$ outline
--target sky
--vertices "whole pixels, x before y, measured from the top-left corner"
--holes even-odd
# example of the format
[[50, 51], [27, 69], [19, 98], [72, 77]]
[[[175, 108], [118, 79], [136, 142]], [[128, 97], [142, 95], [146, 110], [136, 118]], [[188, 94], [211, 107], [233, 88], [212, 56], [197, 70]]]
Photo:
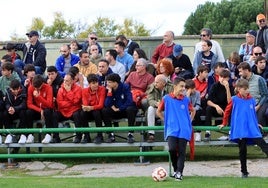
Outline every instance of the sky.
[[28, 32], [32, 22], [32, 18], [40, 18], [44, 21], [46, 26], [51, 26], [54, 19], [54, 12], [60, 12], [63, 14], [63, 18], [69, 23], [69, 21], [74, 22], [80, 21], [82, 23], [87, 23], [89, 25], [95, 22], [97, 17], [108, 17], [115, 20], [115, 23], [122, 24], [123, 18], [132, 18], [136, 21], [145, 25], [147, 29], [154, 31], [153, 36], [162, 36], [166, 30], [173, 30], [176, 36], [181, 35], [184, 29], [184, 24], [191, 13], [195, 11], [198, 5], [203, 4], [208, 1], [213, 2], [219, 2], [222, 0], [142, 0], [135, 1], [117, 0], [101, 0], [97, 1], [89, 0], [76, 0], [72, 1], [66, 0], [16, 0], [8, 1], [4, 1], [0, 1], [1, 11], [0, 10], [1, 16], [0, 22], [1, 28], [0, 37], [0, 41], [10, 40], [10, 36], [14, 33], [17, 33], [19, 37], [24, 37], [26, 32]]

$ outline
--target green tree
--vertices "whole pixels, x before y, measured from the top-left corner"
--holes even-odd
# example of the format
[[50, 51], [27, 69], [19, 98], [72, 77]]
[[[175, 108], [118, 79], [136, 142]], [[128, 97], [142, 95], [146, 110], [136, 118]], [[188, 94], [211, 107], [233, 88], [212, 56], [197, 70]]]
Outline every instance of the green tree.
[[52, 25], [50, 26], [45, 27], [43, 31], [43, 36], [47, 39], [60, 39], [69, 38], [73, 38], [73, 37], [75, 30], [75, 26], [70, 20], [68, 24], [64, 18], [63, 19], [63, 14], [60, 12], [55, 12], [54, 15], [54, 20]]
[[38, 17], [34, 17], [36, 18], [32, 18], [32, 23], [28, 30], [31, 31], [31, 30], [35, 30], [39, 32], [40, 36], [41, 39], [42, 37], [42, 33], [45, 26], [45, 22], [40, 18]]
[[215, 3], [207, 2], [203, 5], [199, 5], [194, 13], [191, 14], [186, 21], [184, 26], [185, 30], [184, 29], [183, 35], [194, 35], [199, 34], [200, 30], [205, 27], [212, 29], [214, 34], [238, 34], [243, 33], [250, 29], [257, 29], [255, 21], [256, 15], [264, 11], [264, 1], [262, 0], [250, 1], [252, 0], [233, 0], [229, 1], [223, 0], [219, 3]]
[[139, 23], [139, 22], [134, 20], [131, 18], [127, 18], [125, 19], [124, 19], [123, 23], [124, 24], [119, 27], [119, 31], [118, 34], [123, 34], [127, 36], [150, 36], [150, 32], [152, 31], [146, 29], [145, 25], [143, 23]]

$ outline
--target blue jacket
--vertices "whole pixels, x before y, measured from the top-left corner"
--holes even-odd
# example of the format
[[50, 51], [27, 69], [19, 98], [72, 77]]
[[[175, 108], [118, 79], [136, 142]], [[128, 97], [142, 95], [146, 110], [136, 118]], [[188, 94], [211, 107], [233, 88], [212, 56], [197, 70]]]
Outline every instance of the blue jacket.
[[113, 105], [118, 108], [119, 108], [120, 112], [121, 111], [127, 110], [125, 109], [130, 106], [135, 106], [135, 103], [133, 102], [131, 90], [129, 85], [124, 83], [119, 83], [119, 84], [117, 89], [112, 91], [112, 95], [108, 95], [110, 94], [108, 92], [107, 94], [104, 105], [106, 106], [104, 107], [112, 107]]
[[[64, 68], [65, 62], [64, 58], [61, 54], [61, 56], [57, 58], [55, 65], [56, 68], [62, 77], [64, 77], [66, 73], [64, 72]], [[77, 56], [73, 54], [69, 54], [71, 55], [71, 66], [73, 66], [79, 62], [80, 58]]]

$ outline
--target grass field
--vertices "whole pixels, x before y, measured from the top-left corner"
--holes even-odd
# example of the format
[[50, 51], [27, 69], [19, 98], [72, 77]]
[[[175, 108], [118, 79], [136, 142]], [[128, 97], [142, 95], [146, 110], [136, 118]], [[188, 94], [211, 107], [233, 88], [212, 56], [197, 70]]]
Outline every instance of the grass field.
[[268, 178], [260, 178], [252, 177], [245, 179], [240, 178], [224, 177], [188, 177], [179, 182], [169, 177], [166, 181], [160, 182], [155, 182], [149, 177], [140, 177], [118, 178], [62, 178], [40, 177], [6, 177], [0, 179], [0, 188], [92, 188], [155, 188], [159, 188], [178, 187], [197, 188], [201, 187], [212, 188], [266, 188], [268, 184]]

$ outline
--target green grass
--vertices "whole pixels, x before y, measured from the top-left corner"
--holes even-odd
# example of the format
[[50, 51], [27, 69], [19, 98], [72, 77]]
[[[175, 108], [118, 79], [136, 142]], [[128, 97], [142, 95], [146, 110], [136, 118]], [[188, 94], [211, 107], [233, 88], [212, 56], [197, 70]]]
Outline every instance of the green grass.
[[88, 188], [92, 187], [97, 188], [136, 188], [147, 188], [180, 187], [195, 188], [199, 187], [214, 188], [251, 188], [255, 187], [260, 188], [266, 188], [268, 183], [268, 179], [264, 178], [250, 177], [246, 179], [229, 177], [185, 177], [182, 181], [178, 182], [171, 178], [169, 178], [165, 181], [161, 182], [155, 182], [149, 177], [140, 177], [118, 178], [62, 178], [40, 177], [4, 177], [6, 178], [1, 178], [0, 187], [9, 188], [56, 188], [54, 187], [61, 188]]

